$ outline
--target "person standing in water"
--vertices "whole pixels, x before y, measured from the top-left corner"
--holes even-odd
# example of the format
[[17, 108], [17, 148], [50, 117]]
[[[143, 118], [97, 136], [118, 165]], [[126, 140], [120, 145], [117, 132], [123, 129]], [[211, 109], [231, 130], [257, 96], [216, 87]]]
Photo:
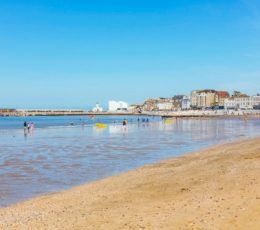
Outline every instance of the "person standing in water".
[[127, 120], [125, 118], [123, 121], [123, 129], [126, 130], [127, 122]]
[[28, 123], [27, 125], [28, 133], [30, 133], [31, 129], [31, 123]]
[[123, 121], [123, 126], [125, 127], [127, 124], [127, 120], [125, 118]]
[[24, 123], [24, 132], [25, 136], [27, 132], [27, 127], [28, 125], [26, 121]]
[[32, 131], [34, 130], [35, 126], [34, 122], [31, 122], [31, 127], [30, 127]]

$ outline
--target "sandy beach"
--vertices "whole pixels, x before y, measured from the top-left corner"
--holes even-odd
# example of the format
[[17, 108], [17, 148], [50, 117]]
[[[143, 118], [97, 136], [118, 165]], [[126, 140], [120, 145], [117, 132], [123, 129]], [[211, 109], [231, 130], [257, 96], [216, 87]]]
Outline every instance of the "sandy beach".
[[199, 230], [210, 229], [260, 229], [260, 138], [246, 140], [215, 146], [201, 151], [140, 168], [117, 176], [111, 177], [89, 184], [76, 187], [66, 191], [47, 195], [8, 207], [0, 209], [0, 229], [27, 229], [121, 229], [195, 229]]

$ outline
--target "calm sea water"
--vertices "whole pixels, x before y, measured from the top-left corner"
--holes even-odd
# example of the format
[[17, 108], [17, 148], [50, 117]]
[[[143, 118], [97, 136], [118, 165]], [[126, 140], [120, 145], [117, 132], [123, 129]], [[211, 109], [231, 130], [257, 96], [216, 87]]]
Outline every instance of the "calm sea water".
[[[30, 122], [32, 122], [39, 128], [65, 127], [74, 126], [88, 125], [92, 125], [99, 122], [103, 122], [107, 124], [122, 123], [123, 119], [127, 118], [129, 122], [132, 123], [137, 121], [138, 117], [136, 116], [98, 116], [94, 117], [86, 116], [37, 116], [33, 117], [0, 117], [0, 130], [3, 129], [18, 129], [22, 128], [25, 121]], [[159, 118], [153, 117], [148, 118], [152, 121], [159, 120]], [[141, 117], [138, 119], [142, 119], [143, 118]], [[143, 117], [144, 118], [146, 119], [146, 117]]]
[[[31, 117], [29, 118], [0, 118], [0, 206], [6, 206], [36, 196], [69, 188], [73, 186], [110, 176], [150, 163], [196, 150], [218, 143], [246, 137], [252, 137], [260, 135], [260, 120], [253, 119], [246, 122], [240, 119], [180, 119], [172, 123], [164, 123], [158, 118], [151, 118], [149, 123], [137, 123], [137, 117], [127, 117], [131, 121], [126, 130], [122, 128], [121, 122], [124, 117], [100, 117], [93, 119], [82, 117]], [[24, 136], [23, 126], [24, 120], [33, 122], [37, 125], [34, 131]], [[110, 124], [104, 129], [96, 128], [93, 124], [97, 122], [104, 122]], [[83, 122], [88, 126], [82, 126]], [[74, 126], [69, 125], [74, 122]]]

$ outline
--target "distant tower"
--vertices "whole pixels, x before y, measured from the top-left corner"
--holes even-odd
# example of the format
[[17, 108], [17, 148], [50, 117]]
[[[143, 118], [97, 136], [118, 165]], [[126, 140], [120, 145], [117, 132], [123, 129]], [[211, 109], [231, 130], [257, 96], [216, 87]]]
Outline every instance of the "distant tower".
[[91, 110], [94, 112], [103, 112], [103, 108], [101, 107], [100, 106], [98, 102], [97, 101], [96, 106]]

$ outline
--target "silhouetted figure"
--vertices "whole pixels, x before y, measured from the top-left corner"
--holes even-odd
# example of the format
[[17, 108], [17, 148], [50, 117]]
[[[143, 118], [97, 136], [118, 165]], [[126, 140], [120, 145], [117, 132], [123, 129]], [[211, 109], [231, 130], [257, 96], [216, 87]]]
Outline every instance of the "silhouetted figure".
[[29, 123], [27, 124], [28, 134], [30, 132], [31, 128], [31, 123]]
[[24, 136], [28, 135], [27, 134], [27, 127], [28, 125], [26, 121], [24, 123]]

